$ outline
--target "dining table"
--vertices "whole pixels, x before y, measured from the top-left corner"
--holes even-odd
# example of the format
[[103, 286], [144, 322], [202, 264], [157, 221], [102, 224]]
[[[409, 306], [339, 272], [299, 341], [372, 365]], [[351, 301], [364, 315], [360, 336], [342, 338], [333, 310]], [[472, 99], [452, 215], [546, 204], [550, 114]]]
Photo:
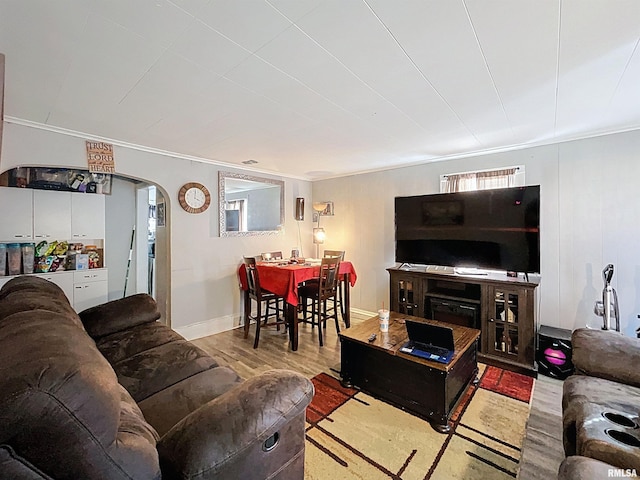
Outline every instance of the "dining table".
[[[294, 264], [283, 261], [263, 261], [257, 262], [257, 266], [261, 288], [284, 298], [285, 320], [288, 326], [291, 351], [296, 351], [298, 347], [298, 305], [299, 301], [298, 292], [298, 286], [308, 280], [319, 277], [320, 271], [320, 262], [315, 262], [300, 264]], [[354, 286], [358, 277], [353, 264], [348, 261], [341, 261], [339, 267], [339, 274], [342, 280], [339, 284], [344, 304], [342, 315], [346, 328], [350, 328], [350, 288]], [[241, 264], [238, 270], [240, 286], [244, 294], [244, 310], [246, 314], [251, 309], [245, 265]]]

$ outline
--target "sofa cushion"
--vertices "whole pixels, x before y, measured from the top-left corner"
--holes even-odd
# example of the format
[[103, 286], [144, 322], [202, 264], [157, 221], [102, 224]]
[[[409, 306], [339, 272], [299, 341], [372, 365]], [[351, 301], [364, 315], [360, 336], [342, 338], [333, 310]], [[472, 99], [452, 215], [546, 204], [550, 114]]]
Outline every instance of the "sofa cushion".
[[198, 373], [218, 366], [217, 362], [205, 352], [187, 340], [181, 339], [159, 345], [112, 364], [120, 382], [130, 393], [135, 400], [139, 402], [162, 390]]
[[603, 462], [586, 457], [580, 456], [569, 456], [560, 464], [558, 475], [558, 480], [576, 480], [601, 479], [610, 478], [612, 472], [613, 466]]
[[27, 460], [21, 457], [8, 445], [0, 445], [0, 479], [5, 480], [13, 479], [28, 480], [46, 480], [50, 478]]
[[72, 321], [78, 327], [83, 328], [82, 323], [76, 313], [71, 306], [66, 296], [59, 286], [40, 277], [35, 277], [21, 276], [10, 280], [0, 291], [0, 322], [5, 318], [19, 312], [28, 312], [34, 310], [44, 310], [61, 313], [67, 316], [68, 320]]
[[562, 403], [563, 411], [568, 409], [572, 403], [580, 402], [589, 403], [593, 403], [604, 406], [608, 406], [615, 409], [637, 413], [640, 409], [640, 388], [634, 387], [620, 383], [611, 381], [596, 377], [591, 377], [583, 375], [572, 375], [564, 381]]
[[146, 294], [138, 294], [116, 300], [111, 301], [82, 311], [79, 315], [85, 328], [91, 337], [95, 339], [121, 331], [128, 329], [136, 325], [154, 322], [159, 319], [161, 315], [153, 298]]
[[113, 364], [155, 347], [178, 340], [185, 340], [182, 336], [165, 325], [157, 321], [155, 322], [138, 325], [132, 328], [99, 338], [96, 343], [101, 352], [111, 364]]
[[575, 330], [572, 334], [572, 361], [578, 373], [586, 374], [590, 376], [602, 378], [634, 386], [640, 387], [640, 374], [637, 367], [640, 363], [640, 339], [629, 337], [617, 332], [583, 328]]
[[119, 432], [124, 435], [126, 434], [145, 438], [149, 443], [154, 444], [158, 441], [160, 437], [158, 433], [146, 420], [140, 408], [128, 392], [122, 385], [118, 384], [120, 395], [120, 417]]
[[243, 381], [231, 368], [221, 366], [200, 372], [154, 394], [140, 402], [139, 406], [146, 420], [153, 425], [159, 435], [163, 435], [177, 423], [203, 405], [230, 390], [237, 384]]

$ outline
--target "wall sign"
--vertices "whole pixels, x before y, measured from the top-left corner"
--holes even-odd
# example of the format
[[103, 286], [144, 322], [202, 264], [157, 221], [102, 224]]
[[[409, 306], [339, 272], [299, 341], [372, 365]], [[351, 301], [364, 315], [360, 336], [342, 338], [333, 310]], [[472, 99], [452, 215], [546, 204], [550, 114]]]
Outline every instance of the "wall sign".
[[104, 142], [86, 141], [86, 145], [88, 165], [89, 172], [96, 173], [115, 173], [115, 165], [113, 151], [113, 145]]

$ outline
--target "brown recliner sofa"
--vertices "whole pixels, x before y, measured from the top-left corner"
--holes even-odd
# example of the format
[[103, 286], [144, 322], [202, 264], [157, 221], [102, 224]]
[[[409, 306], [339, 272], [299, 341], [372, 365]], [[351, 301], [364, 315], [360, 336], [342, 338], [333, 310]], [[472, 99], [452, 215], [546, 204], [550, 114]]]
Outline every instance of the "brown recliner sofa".
[[273, 479], [303, 479], [305, 410], [314, 393], [310, 380], [295, 372], [275, 369], [243, 382], [236, 373], [158, 321], [160, 315], [152, 297], [142, 294], [107, 303], [76, 314], [62, 291], [55, 284], [30, 275], [11, 279], [0, 291], [0, 479]]
[[572, 358], [575, 368], [575, 374], [566, 379], [563, 386], [563, 441], [566, 458], [561, 465], [558, 477], [563, 480], [597, 478], [632, 472], [640, 473], [640, 339], [627, 337], [617, 332], [580, 328], [572, 333]]

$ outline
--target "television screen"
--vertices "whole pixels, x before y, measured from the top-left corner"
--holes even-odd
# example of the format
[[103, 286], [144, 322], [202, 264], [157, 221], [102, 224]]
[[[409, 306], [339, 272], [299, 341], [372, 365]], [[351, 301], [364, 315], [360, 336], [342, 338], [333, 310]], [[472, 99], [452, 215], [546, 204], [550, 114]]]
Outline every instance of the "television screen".
[[396, 262], [427, 265], [437, 265], [457, 267], [471, 267], [533, 273], [540, 271], [539, 223], [539, 212], [540, 186], [527, 186], [511, 188], [403, 197], [395, 197], [395, 218]]

